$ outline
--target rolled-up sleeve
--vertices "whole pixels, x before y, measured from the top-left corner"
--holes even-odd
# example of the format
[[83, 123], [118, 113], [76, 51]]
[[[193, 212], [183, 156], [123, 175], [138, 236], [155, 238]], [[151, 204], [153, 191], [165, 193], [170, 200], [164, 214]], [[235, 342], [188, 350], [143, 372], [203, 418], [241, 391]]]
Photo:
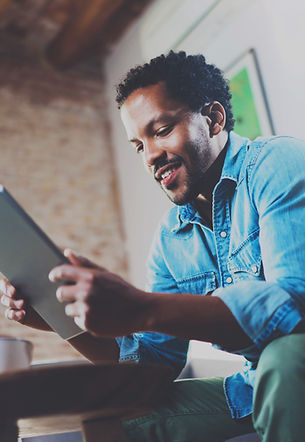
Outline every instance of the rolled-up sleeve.
[[246, 182], [249, 200], [252, 208], [257, 214], [259, 222], [259, 243], [265, 280], [256, 280], [242, 281], [230, 286], [216, 289], [214, 295], [220, 297], [229, 308], [244, 330], [260, 350], [269, 342], [277, 337], [290, 333], [305, 316], [305, 171], [305, 143], [289, 137], [273, 138], [263, 146], [253, 162], [247, 167]]
[[[128, 361], [145, 362], [166, 365], [170, 366], [178, 376], [186, 362], [189, 341], [188, 340], [154, 332], [142, 332], [116, 339], [120, 348], [120, 362]], [[150, 292], [175, 293], [179, 291], [173, 278], [169, 273], [165, 264], [163, 254], [160, 247], [160, 232], [156, 232], [147, 262], [147, 279], [146, 290]]]

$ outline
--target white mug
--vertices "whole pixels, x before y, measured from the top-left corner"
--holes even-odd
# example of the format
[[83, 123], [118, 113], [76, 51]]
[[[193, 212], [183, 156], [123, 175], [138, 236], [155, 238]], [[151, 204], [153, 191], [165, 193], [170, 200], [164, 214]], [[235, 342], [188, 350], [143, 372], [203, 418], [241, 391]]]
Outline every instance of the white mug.
[[22, 369], [29, 368], [31, 363], [32, 358], [33, 346], [31, 342], [20, 338], [0, 336], [0, 373]]

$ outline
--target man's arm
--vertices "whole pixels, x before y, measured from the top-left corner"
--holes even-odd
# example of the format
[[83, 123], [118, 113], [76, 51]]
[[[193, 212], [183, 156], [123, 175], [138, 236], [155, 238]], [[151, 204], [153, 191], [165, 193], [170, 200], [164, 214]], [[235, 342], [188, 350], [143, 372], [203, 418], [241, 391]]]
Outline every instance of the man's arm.
[[192, 294], [175, 294], [153, 293], [150, 300], [144, 326], [146, 330], [151, 330], [189, 339], [204, 341], [216, 344], [230, 351], [245, 348], [253, 344], [249, 337], [243, 330], [229, 309], [220, 298], [212, 296], [200, 296]]
[[[218, 297], [226, 304], [260, 352], [271, 340], [297, 331], [300, 323], [305, 318], [305, 276], [304, 272], [305, 252], [305, 235], [304, 226], [305, 204], [305, 181], [304, 177], [305, 157], [305, 142], [289, 137], [274, 137], [257, 147], [254, 142], [254, 154], [243, 184], [249, 196], [249, 210], [254, 212], [253, 218], [257, 217], [257, 230], [248, 237], [248, 245], [245, 240], [243, 246], [236, 254], [231, 256], [232, 270], [238, 278], [240, 270], [246, 271], [253, 264], [260, 266], [265, 280], [256, 278], [239, 282], [233, 285], [216, 289], [214, 295]], [[261, 263], [247, 261], [244, 256], [253, 256], [254, 248], [259, 251], [254, 260], [261, 259]]]
[[[71, 275], [69, 269], [63, 267], [53, 273], [54, 280], [72, 279], [77, 284], [71, 288], [63, 286], [58, 293], [58, 299], [72, 301], [66, 308], [66, 312], [82, 327], [102, 336], [117, 336], [136, 331], [152, 330], [186, 338], [192, 338], [215, 343], [227, 349], [242, 349], [253, 342], [259, 352], [269, 342], [279, 336], [293, 332], [304, 317], [305, 293], [304, 265], [305, 259], [304, 209], [305, 205], [305, 181], [303, 172], [305, 161], [305, 143], [287, 137], [271, 139], [261, 150], [249, 167], [247, 178], [247, 189], [252, 209], [258, 219], [258, 238], [265, 278], [240, 281], [233, 285], [216, 289], [212, 296], [201, 297], [196, 295], [146, 293], [137, 290], [118, 277], [102, 269], [99, 273], [86, 274], [85, 268]], [[96, 317], [97, 311], [106, 317]]]
[[134, 332], [145, 331], [160, 332], [188, 339], [195, 339], [210, 342], [233, 349], [246, 347], [252, 343], [227, 307], [219, 298], [211, 296], [200, 296], [188, 294], [149, 293], [136, 288], [118, 276], [104, 269], [100, 269], [62, 265], [51, 272], [50, 277], [51, 281], [72, 281], [76, 284], [61, 287], [56, 291], [59, 301], [68, 301], [66, 308], [66, 314], [72, 317], [79, 326], [97, 336], [114, 337], [128, 335]]
[[119, 356], [119, 348], [114, 338], [110, 338], [94, 337], [90, 333], [86, 332], [66, 341], [71, 345], [84, 356], [90, 361], [95, 364], [103, 362], [118, 362]]

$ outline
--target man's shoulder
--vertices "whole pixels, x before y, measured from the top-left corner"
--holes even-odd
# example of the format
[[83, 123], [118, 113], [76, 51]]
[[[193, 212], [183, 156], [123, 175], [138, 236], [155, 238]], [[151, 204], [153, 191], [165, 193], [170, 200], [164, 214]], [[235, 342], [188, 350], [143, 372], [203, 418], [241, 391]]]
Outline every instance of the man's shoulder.
[[249, 144], [249, 156], [246, 163], [246, 171], [247, 181], [250, 185], [250, 189], [263, 190], [267, 186], [274, 191], [294, 185], [297, 182], [304, 181], [304, 175], [303, 171], [305, 167], [305, 141], [291, 136], [285, 136], [281, 135], [266, 138], [260, 137]]
[[286, 135], [274, 135], [276, 136], [262, 137], [258, 137], [252, 141], [250, 141], [248, 147], [254, 149], [263, 150], [272, 152], [276, 149], [283, 149], [288, 151], [290, 149], [294, 150], [299, 148], [304, 149], [305, 145], [305, 141], [301, 139], [294, 137]]
[[294, 163], [298, 161], [302, 164], [305, 160], [305, 141], [295, 137], [284, 135], [275, 135], [277, 136], [265, 137], [260, 137], [248, 142], [246, 159], [244, 166], [247, 168], [262, 168], [269, 167], [274, 161], [274, 165], [279, 164], [283, 165], [283, 160], [287, 163]]

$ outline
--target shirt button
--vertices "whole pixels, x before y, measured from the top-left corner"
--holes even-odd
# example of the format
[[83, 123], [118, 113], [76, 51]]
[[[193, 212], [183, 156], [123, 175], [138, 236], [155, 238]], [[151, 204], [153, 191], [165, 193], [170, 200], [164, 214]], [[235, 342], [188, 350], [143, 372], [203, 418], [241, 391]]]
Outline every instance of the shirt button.
[[251, 269], [253, 273], [257, 273], [258, 272], [258, 268], [257, 265], [253, 265], [252, 264]]
[[225, 231], [221, 231], [223, 232], [220, 232], [220, 235], [222, 238], [226, 238], [227, 237], [227, 233]]
[[231, 284], [233, 281], [232, 277], [227, 277], [226, 279], [226, 283]]

